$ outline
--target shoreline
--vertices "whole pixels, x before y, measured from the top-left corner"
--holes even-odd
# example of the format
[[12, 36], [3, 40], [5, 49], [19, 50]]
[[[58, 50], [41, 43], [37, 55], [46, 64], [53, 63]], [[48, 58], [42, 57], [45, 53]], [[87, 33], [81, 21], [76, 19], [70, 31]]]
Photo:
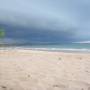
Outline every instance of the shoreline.
[[90, 53], [89, 49], [88, 51], [85, 49], [58, 49], [60, 50], [56, 49], [58, 50], [46, 48], [32, 48], [18, 47], [2, 47], [1, 49], [0, 47], [0, 51], [4, 51], [15, 50], [25, 50], [30, 51], [28, 50], [35, 51], [41, 51], [52, 52], [56, 52], [60, 53], [58, 52], [65, 53], [74, 53], [81, 54], [79, 53], [86, 54], [90, 54]]

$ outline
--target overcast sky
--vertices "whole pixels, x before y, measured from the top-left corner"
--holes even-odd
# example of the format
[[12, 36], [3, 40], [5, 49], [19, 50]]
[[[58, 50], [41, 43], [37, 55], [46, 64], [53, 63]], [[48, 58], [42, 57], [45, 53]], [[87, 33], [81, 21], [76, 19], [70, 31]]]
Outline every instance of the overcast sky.
[[[63, 38], [68, 34], [66, 33], [71, 33], [67, 35], [70, 35], [72, 32], [71, 39], [73, 34], [73, 38], [75, 38], [85, 40], [90, 40], [90, 0], [0, 0], [0, 23], [8, 23], [16, 25], [18, 25], [31, 28], [34, 27], [37, 32], [40, 30], [52, 31], [63, 33], [64, 37], [60, 37], [60, 39], [62, 38], [64, 40]], [[31, 33], [31, 29], [29, 30], [27, 30], [27, 32]], [[25, 29], [24, 31], [21, 32], [25, 32]], [[65, 36], [64, 34], [65, 32]], [[11, 36], [10, 38], [12, 38]], [[70, 36], [69, 37], [70, 39]]]

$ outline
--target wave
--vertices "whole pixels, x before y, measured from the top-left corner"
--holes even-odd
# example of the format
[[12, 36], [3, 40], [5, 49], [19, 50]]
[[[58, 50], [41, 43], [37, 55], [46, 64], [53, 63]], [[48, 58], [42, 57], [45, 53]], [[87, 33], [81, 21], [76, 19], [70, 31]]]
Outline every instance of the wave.
[[2, 47], [4, 48], [0, 48], [0, 50], [14, 50], [18, 49], [23, 50], [34, 50], [47, 51], [57, 51], [70, 52], [90, 52], [90, 49], [84, 48], [79, 49], [75, 48], [43, 48], [29, 47]]
[[81, 49], [69, 48], [24, 48], [26, 49], [37, 50], [50, 51], [60, 51], [73, 52], [90, 52], [90, 49], [83, 48]]

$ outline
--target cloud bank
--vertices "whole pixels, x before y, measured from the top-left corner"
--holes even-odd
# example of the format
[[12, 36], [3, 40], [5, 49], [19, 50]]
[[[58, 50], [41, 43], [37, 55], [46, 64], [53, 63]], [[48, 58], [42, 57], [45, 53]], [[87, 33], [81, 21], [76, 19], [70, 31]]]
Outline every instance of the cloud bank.
[[4, 0], [0, 0], [0, 20], [1, 26], [4, 26], [7, 33], [6, 39], [7, 38], [16, 39], [21, 40], [19, 39], [30, 41], [40, 41], [55, 42], [69, 42], [83, 40], [90, 40], [90, 2], [89, 0], [51, 0], [30, 0]]

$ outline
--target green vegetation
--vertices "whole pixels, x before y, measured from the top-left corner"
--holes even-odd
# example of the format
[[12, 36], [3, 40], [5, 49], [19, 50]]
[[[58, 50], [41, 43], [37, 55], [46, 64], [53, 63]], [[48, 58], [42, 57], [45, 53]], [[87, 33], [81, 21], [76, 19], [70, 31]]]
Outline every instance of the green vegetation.
[[5, 32], [4, 28], [1, 28], [0, 26], [0, 38], [4, 38], [5, 36]]
[[[5, 32], [4, 28], [0, 27], [0, 41], [2, 38], [2, 41], [5, 36]], [[4, 44], [0, 43], [0, 47], [4, 47]]]

